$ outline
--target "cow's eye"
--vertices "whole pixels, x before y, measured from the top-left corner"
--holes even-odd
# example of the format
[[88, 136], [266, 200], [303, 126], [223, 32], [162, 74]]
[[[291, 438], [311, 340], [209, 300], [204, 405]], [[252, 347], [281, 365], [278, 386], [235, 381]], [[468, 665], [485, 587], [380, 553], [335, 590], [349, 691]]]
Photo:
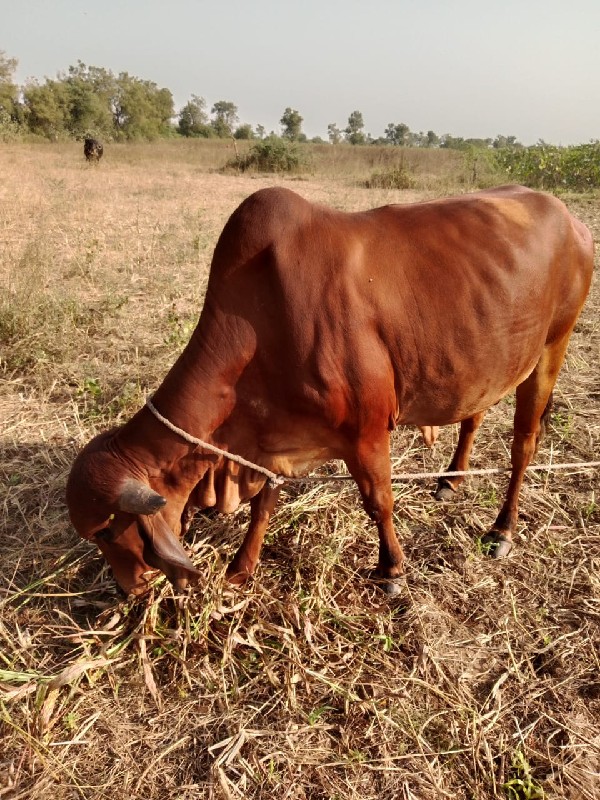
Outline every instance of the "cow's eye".
[[109, 527], [102, 529], [95, 534], [95, 539], [100, 540], [105, 542], [109, 542], [113, 540], [114, 534], [112, 530]]

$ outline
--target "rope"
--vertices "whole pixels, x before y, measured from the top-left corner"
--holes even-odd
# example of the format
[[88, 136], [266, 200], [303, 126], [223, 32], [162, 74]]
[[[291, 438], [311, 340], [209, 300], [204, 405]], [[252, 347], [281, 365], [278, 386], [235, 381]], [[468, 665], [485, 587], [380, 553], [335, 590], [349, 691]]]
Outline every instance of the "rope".
[[[318, 482], [348, 480], [354, 480], [353, 475], [347, 474], [325, 475], [287, 478], [277, 474], [240, 456], [219, 448], [205, 441], [193, 436], [176, 426], [158, 412], [149, 396], [144, 403], [155, 417], [169, 429], [188, 442], [263, 474], [268, 478], [269, 486], [273, 488], [285, 482]], [[511, 468], [489, 468], [463, 471], [406, 473], [393, 474], [391, 478], [392, 482], [398, 481], [448, 477], [457, 477], [483, 475], [492, 475], [510, 473]], [[542, 465], [529, 465], [525, 471], [544, 471], [574, 469], [578, 470], [593, 469], [600, 467], [600, 461], [591, 461], [587, 462], [579, 462]]]
[[285, 478], [267, 469], [230, 452], [226, 451], [189, 434], [172, 423], [165, 417], [161, 415], [153, 404], [151, 398], [147, 397], [145, 404], [155, 417], [169, 429], [178, 435], [189, 443], [199, 446], [211, 452], [225, 457], [234, 462], [252, 469], [264, 475], [268, 478], [270, 487], [272, 488], [283, 483]]
[[[485, 475], [490, 475], [507, 473], [511, 473], [511, 468], [489, 468], [485, 469], [476, 469], [464, 471], [405, 473], [392, 474], [391, 481], [397, 481], [446, 477], [451, 477]], [[579, 462], [559, 464], [537, 465], [531, 465], [526, 467], [526, 471], [542, 471], [574, 469], [580, 470], [596, 468], [600, 466], [600, 461], [592, 461], [590, 462]], [[345, 480], [349, 479], [353, 480], [352, 476], [348, 474], [340, 474], [328, 476], [319, 476], [318, 480]], [[297, 480], [311, 480], [314, 478], [303, 478]]]

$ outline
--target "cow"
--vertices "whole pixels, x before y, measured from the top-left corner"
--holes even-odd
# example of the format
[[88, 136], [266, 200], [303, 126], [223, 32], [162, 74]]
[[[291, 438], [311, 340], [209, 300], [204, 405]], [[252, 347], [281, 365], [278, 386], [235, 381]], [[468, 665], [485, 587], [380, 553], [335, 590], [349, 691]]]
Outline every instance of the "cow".
[[94, 138], [90, 137], [86, 137], [84, 140], [84, 155], [87, 162], [98, 163], [103, 155], [103, 146], [101, 142]]
[[[504, 502], [482, 544], [496, 559], [508, 554], [517, 525], [519, 492], [551, 404], [552, 392], [571, 334], [589, 290], [593, 267], [593, 240], [587, 228], [555, 197], [515, 185], [426, 202], [390, 205], [352, 214], [315, 204], [282, 187], [262, 189], [245, 199], [226, 223], [214, 251], [204, 305], [191, 339], [153, 396], [126, 424], [93, 439], [76, 458], [68, 479], [66, 496], [71, 521], [81, 536], [98, 544], [124, 591], [141, 595], [158, 569], [180, 590], [199, 576], [179, 539], [193, 508], [213, 505], [230, 513], [245, 499], [251, 504], [250, 526], [225, 575], [232, 584], [241, 584], [254, 574], [267, 525], [276, 505], [281, 485], [257, 470], [264, 469], [285, 478], [302, 476], [331, 459], [343, 459], [358, 487], [364, 508], [379, 533], [379, 555], [374, 577], [386, 592], [396, 593], [405, 558], [393, 526], [390, 452], [390, 432], [399, 424], [433, 428], [461, 421], [462, 452], [455, 457], [466, 463], [475, 432], [486, 409], [516, 389], [510, 478]], [[457, 482], [437, 486], [453, 492]], [[231, 460], [235, 455], [246, 459], [250, 466]]]

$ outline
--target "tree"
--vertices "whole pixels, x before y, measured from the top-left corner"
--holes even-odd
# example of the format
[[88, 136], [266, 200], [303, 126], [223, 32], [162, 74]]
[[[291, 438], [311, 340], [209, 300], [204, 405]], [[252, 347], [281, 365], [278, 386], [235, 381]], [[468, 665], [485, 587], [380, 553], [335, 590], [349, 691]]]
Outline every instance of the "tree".
[[509, 136], [499, 135], [492, 141], [492, 147], [495, 149], [499, 149], [507, 147], [521, 147], [522, 145], [517, 140], [517, 136]]
[[335, 145], [341, 143], [343, 133], [334, 122], [328, 125], [328, 136], [330, 143]]
[[233, 102], [220, 100], [216, 102], [213, 106], [211, 111], [213, 118], [211, 122], [211, 126], [214, 130], [217, 136], [221, 138], [231, 137], [235, 126], [238, 121], [238, 108]]
[[403, 123], [396, 124], [390, 123], [385, 130], [385, 136], [389, 143], [399, 146], [407, 146], [409, 143], [410, 127]]
[[180, 134], [187, 137], [202, 137], [207, 138], [214, 134], [209, 124], [208, 115], [206, 109], [206, 102], [204, 98], [197, 95], [192, 95], [190, 100], [181, 110], [178, 116], [178, 129]]
[[235, 139], [240, 140], [251, 140], [256, 138], [253, 130], [250, 124], [246, 123], [241, 125], [235, 130], [233, 135]]
[[481, 138], [468, 138], [464, 141], [470, 148], [481, 149], [489, 149], [492, 144], [492, 139], [488, 138], [483, 139]]
[[117, 77], [111, 72], [101, 68], [85, 66], [80, 60], [76, 66], [70, 66], [67, 74], [59, 74], [56, 80], [46, 79], [45, 83], [31, 82], [23, 89], [27, 125], [32, 132], [54, 139], [64, 136], [82, 137], [88, 134], [108, 136], [123, 139], [151, 139], [172, 134], [173, 98], [168, 89], [158, 87], [155, 83], [122, 73]]
[[444, 134], [440, 139], [440, 147], [444, 149], [463, 150], [469, 149], [465, 141], [463, 137], [455, 137], [449, 134]]
[[406, 146], [413, 147], [422, 147], [426, 146], [426, 134], [420, 130], [419, 132], [409, 131], [406, 137]]
[[12, 119], [17, 116], [18, 88], [13, 81], [13, 76], [18, 63], [16, 59], [7, 57], [4, 51], [0, 51], [0, 111]]
[[117, 81], [117, 90], [114, 102], [114, 122], [118, 138], [128, 139], [142, 139], [151, 140], [161, 136], [170, 135], [172, 131], [170, 120], [174, 113], [173, 98], [170, 90], [165, 88], [161, 89], [153, 82], [136, 78], [125, 72], [119, 74]]
[[68, 131], [77, 138], [82, 138], [90, 133], [107, 137], [113, 136], [114, 124], [112, 104], [116, 91], [117, 83], [113, 73], [102, 68], [88, 66], [79, 60], [76, 66], [70, 66], [67, 75], [58, 74], [59, 79], [65, 86], [68, 92], [69, 112], [69, 118], [67, 124]]
[[26, 114], [27, 126], [31, 132], [45, 137], [54, 141], [69, 134], [70, 112], [70, 100], [68, 88], [64, 82], [47, 79], [43, 85], [34, 81], [27, 84], [23, 93]]
[[303, 118], [297, 111], [287, 106], [280, 121], [282, 128], [282, 137], [292, 141], [299, 141], [302, 137], [302, 133], [301, 129]]
[[348, 119], [348, 124], [344, 132], [348, 142], [354, 145], [363, 144], [366, 142], [366, 137], [364, 133], [364, 123], [362, 113], [357, 110], [351, 113]]
[[440, 140], [436, 133], [432, 130], [428, 130], [426, 136], [426, 140], [425, 138], [424, 146], [429, 147], [439, 147]]

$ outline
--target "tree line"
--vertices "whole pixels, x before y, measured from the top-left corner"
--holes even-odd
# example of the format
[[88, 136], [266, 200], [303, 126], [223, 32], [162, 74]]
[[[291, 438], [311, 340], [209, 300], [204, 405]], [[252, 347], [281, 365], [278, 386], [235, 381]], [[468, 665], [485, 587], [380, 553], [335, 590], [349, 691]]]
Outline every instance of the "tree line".
[[[209, 108], [203, 96], [195, 95], [176, 114], [172, 92], [152, 82], [123, 72], [116, 75], [110, 70], [84, 64], [81, 60], [53, 79], [31, 80], [19, 87], [13, 80], [18, 61], [0, 50], [0, 140], [27, 134], [55, 141], [68, 138], [80, 138], [89, 135], [115, 141], [150, 140], [165, 137], [228, 138], [259, 140], [276, 135], [293, 142], [307, 142], [308, 138], [302, 130], [303, 118], [297, 109], [286, 107], [280, 120], [280, 131], [267, 132], [264, 126], [240, 122], [236, 103], [226, 100], [218, 100]], [[399, 146], [462, 149], [473, 147], [497, 148], [520, 145], [515, 136], [498, 136], [494, 139], [466, 139], [448, 134], [438, 135], [433, 131], [415, 133], [404, 123], [389, 123], [382, 136], [374, 138], [366, 132], [362, 113], [357, 110], [350, 113], [345, 128], [333, 123], [328, 125], [327, 140], [317, 136], [309, 140], [317, 143], [381, 144]]]

